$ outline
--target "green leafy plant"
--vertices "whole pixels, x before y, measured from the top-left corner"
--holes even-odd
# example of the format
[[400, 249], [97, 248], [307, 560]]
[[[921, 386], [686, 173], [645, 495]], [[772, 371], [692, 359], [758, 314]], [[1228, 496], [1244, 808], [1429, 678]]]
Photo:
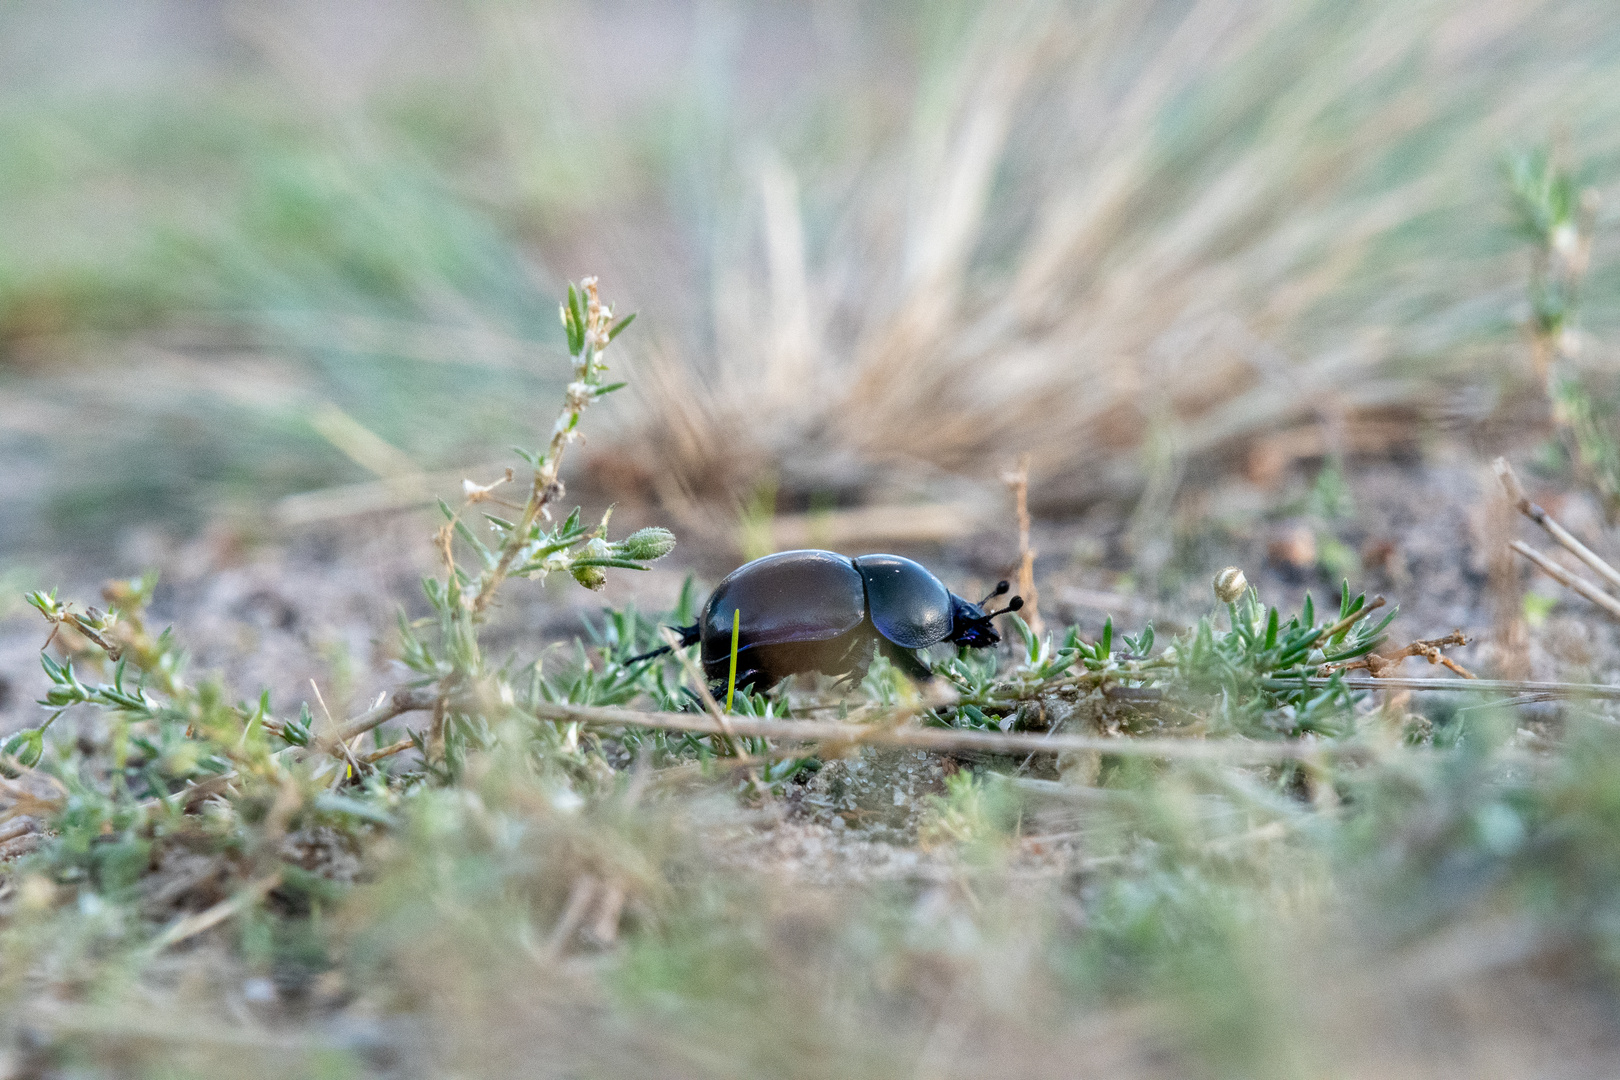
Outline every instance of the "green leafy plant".
[[1384, 602], [1351, 595], [1346, 581], [1332, 622], [1320, 618], [1308, 593], [1299, 613], [1284, 618], [1279, 608], [1263, 604], [1254, 588], [1246, 588], [1227, 605], [1228, 629], [1220, 629], [1214, 616], [1205, 616], [1189, 632], [1155, 650], [1157, 639], [1151, 623], [1137, 635], [1115, 635], [1111, 617], [1096, 640], [1087, 643], [1074, 627], [1058, 638], [1038, 639], [1017, 616], [1010, 619], [1018, 640], [1012, 665], [963, 650], [934, 667], [959, 692], [956, 705], [931, 714], [936, 722], [962, 727], [1012, 729], [1019, 704], [1049, 694], [1069, 694], [1107, 687], [1147, 693], [1137, 697], [1148, 709], [1158, 700], [1173, 699], [1210, 720], [1216, 730], [1261, 737], [1344, 734], [1351, 699], [1338, 670], [1377, 648], [1397, 610], [1376, 621], [1369, 618]]
[[1543, 379], [1564, 450], [1582, 477], [1604, 500], [1611, 517], [1620, 507], [1620, 386], [1604, 371], [1582, 363], [1577, 327], [1584, 281], [1590, 264], [1597, 205], [1596, 191], [1580, 188], [1570, 167], [1545, 150], [1524, 153], [1510, 160], [1506, 170], [1509, 195], [1519, 235], [1528, 243], [1533, 257], [1529, 284], [1531, 357], [1537, 375]]
[[1383, 600], [1369, 604], [1364, 593], [1352, 597], [1346, 581], [1341, 591], [1340, 603], [1333, 621], [1320, 620], [1308, 593], [1299, 613], [1284, 620], [1278, 608], [1262, 604], [1257, 591], [1250, 587], [1238, 601], [1228, 604], [1229, 632], [1217, 632], [1212, 618], [1205, 617], [1176, 648], [1177, 670], [1188, 692], [1202, 700], [1217, 725], [1247, 734], [1342, 734], [1349, 694], [1336, 671], [1326, 686], [1314, 686], [1309, 679], [1326, 669], [1368, 655], [1384, 640], [1383, 633], [1398, 612], [1394, 609], [1375, 622], [1369, 618]]
[[928, 815], [920, 829], [919, 838], [924, 845], [949, 843], [986, 849], [1012, 830], [1020, 809], [1019, 801], [1002, 777], [994, 774], [981, 775], [969, 770], [959, 770], [947, 778], [945, 795], [928, 796]]
[[[500, 587], [512, 575], [538, 580], [565, 572], [586, 588], [601, 588], [609, 569], [642, 569], [674, 548], [668, 530], [646, 527], [616, 542], [607, 538], [608, 519], [587, 527], [576, 510], [552, 525], [550, 506], [563, 493], [558, 468], [586, 407], [624, 384], [605, 382], [604, 351], [630, 322], [599, 301], [593, 278], [570, 288], [561, 315], [574, 361], [574, 379], [544, 452], [517, 451], [532, 469], [527, 499], [514, 521], [484, 514], [492, 542], [484, 542], [457, 511], [441, 505], [448, 522], [438, 537], [446, 575], [423, 582], [436, 618], [416, 623], [400, 618], [401, 660], [418, 678], [367, 714], [321, 726], [306, 703], [295, 717], [276, 717], [267, 692], [251, 704], [236, 702], [216, 679], [188, 680], [183, 656], [170, 630], [152, 637], [143, 617], [157, 584], [155, 575], [109, 585], [106, 610], [80, 608], [42, 591], [27, 596], [71, 657], [41, 656], [50, 685], [42, 704], [53, 711], [43, 724], [7, 737], [0, 765], [14, 777], [37, 774], [57, 792], [13, 807], [46, 818], [54, 833], [33, 861], [59, 883], [112, 894], [128, 890], [169, 846], [233, 860], [236, 875], [286, 883], [297, 875], [268, 840], [324, 823], [350, 832], [390, 824], [401, 792], [423, 783], [454, 783], [472, 752], [491, 749], [533, 701], [560, 697], [595, 704], [621, 704], [659, 680], [610, 662], [599, 672], [582, 658], [571, 673], [542, 674], [539, 661], [520, 671], [489, 663], [480, 644], [479, 631]], [[581, 779], [601, 773], [572, 730], [529, 720], [524, 725], [534, 757]], [[369, 753], [360, 748], [361, 737], [412, 711], [430, 714], [429, 724]], [[97, 739], [50, 740], [49, 731], [64, 713], [75, 709], [99, 715]], [[634, 615], [615, 614], [607, 631], [615, 640], [647, 632]], [[488, 485], [467, 484], [468, 508], [489, 500], [503, 481]], [[387, 760], [406, 748], [417, 751], [416, 764], [387, 772]], [[458, 563], [457, 547], [472, 553], [473, 570]], [[209, 814], [186, 813], [206, 802]], [[110, 664], [106, 678], [87, 677]]]

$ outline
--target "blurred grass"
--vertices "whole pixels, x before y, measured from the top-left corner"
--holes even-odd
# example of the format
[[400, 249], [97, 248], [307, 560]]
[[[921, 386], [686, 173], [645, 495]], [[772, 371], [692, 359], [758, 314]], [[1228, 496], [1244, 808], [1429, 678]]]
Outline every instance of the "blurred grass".
[[[759, 862], [760, 811], [741, 810], [724, 782], [636, 798], [629, 778], [568, 802], [521, 743], [477, 758], [461, 786], [413, 792], [387, 836], [367, 832], [369, 875], [350, 891], [305, 874], [218, 943], [156, 963], [121, 945], [115, 902], [62, 904], [50, 912], [14, 899], [1, 940], [0, 992], [18, 996], [17, 971], [51, 971], [51, 990], [0, 1021], [0, 1036], [22, 1024], [58, 1063], [149, 1068], [192, 1054], [197, 1075], [319, 1075], [323, 1052], [338, 1075], [386, 1075], [393, 1064], [472, 1075], [789, 1077], [844, 1076], [1603, 1076], [1613, 1060], [1615, 779], [1603, 763], [1617, 746], [1612, 723], [1571, 714], [1561, 749], [1527, 756], [1507, 717], [1476, 712], [1449, 733], [1472, 744], [1459, 754], [1389, 747], [1385, 760], [1317, 777], [1344, 801], [1320, 806], [1284, 791], [1286, 776], [1214, 765], [1112, 767], [1081, 804], [1011, 795], [1015, 818], [988, 822], [973, 841], [942, 845], [895, 879], [869, 878], [856, 845], [830, 865], [815, 861], [818, 832], [777, 824], [807, 846]], [[576, 893], [609, 882], [617, 890], [606, 941], [593, 939], [594, 905], [568, 921]], [[1031, 852], [1040, 841], [1073, 849], [1055, 871]], [[243, 1058], [242, 1043], [267, 1030], [284, 1038]], [[92, 972], [103, 981], [86, 1005], [69, 1004]], [[273, 985], [268, 999], [244, 1004], [245, 986]], [[281, 1021], [250, 1025], [256, 1009]]]
[[[133, 520], [191, 526], [230, 506], [366, 476], [301, 421], [329, 401], [430, 470], [485, 459], [522, 429], [530, 401], [561, 377], [553, 296], [561, 274], [597, 269], [646, 319], [641, 407], [622, 411], [615, 440], [655, 447], [674, 472], [674, 491], [739, 499], [773, 476], [788, 499], [859, 498], [920, 467], [984, 475], [991, 459], [1033, 449], [1038, 489], [1053, 506], [1135, 493], [1166, 453], [1174, 474], [1216, 468], [1254, 434], [1356, 410], [1422, 403], [1436, 375], [1513, 392], [1525, 268], [1501, 205], [1498, 163], [1511, 148], [1559, 139], [1596, 181], [1620, 167], [1612, 81], [1620, 54], [1620, 16], [1593, 0], [979, 4], [439, 4], [389, 0], [358, 16], [288, 5], [206, 10], [135, 4], [0, 12], [0, 42], [19, 74], [0, 87], [0, 379], [17, 415], [2, 453], [38, 460], [0, 544], [105, 540]], [[1617, 278], [1600, 236], [1585, 309], [1596, 335], [1614, 329]], [[30, 421], [30, 405], [52, 403], [96, 423]], [[265, 394], [250, 374], [269, 362], [286, 394]], [[1175, 436], [1143, 457], [1146, 430]]]

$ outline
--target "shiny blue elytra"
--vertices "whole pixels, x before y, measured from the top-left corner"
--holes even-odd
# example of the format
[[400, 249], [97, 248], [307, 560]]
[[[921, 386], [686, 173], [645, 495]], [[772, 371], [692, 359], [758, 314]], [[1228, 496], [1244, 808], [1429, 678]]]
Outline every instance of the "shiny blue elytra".
[[852, 558], [825, 550], [798, 550], [774, 554], [749, 562], [726, 577], [712, 593], [696, 625], [680, 628], [683, 646], [701, 642], [705, 676], [714, 684], [728, 681], [734, 620], [739, 625], [735, 685], [759, 691], [775, 685], [790, 674], [814, 671], [858, 681], [878, 651], [911, 677], [925, 680], [932, 673], [914, 651], [945, 641], [976, 648], [992, 646], [1001, 640], [990, 620], [1022, 606], [1017, 596], [1004, 609], [986, 613], [982, 604], [1008, 591], [1007, 581], [977, 605], [950, 592], [937, 576], [915, 561], [886, 553]]

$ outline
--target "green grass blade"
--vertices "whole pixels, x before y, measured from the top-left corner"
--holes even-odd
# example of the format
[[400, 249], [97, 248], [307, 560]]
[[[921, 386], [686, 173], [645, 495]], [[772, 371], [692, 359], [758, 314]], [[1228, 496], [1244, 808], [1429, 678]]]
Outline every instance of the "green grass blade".
[[730, 650], [728, 684], [726, 707], [728, 713], [732, 711], [736, 681], [737, 660], [740, 634], [740, 608], [735, 608], [733, 615], [733, 625]]

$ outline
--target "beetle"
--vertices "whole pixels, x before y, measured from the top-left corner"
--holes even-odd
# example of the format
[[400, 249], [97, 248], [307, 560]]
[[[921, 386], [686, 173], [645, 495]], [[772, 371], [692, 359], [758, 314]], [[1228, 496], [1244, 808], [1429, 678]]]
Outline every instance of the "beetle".
[[[703, 668], [710, 682], [725, 684], [729, 670], [734, 612], [740, 612], [736, 684], [756, 691], [767, 690], [791, 674], [814, 671], [858, 681], [878, 651], [909, 676], [925, 680], [933, 675], [915, 651], [946, 641], [970, 648], [986, 648], [1001, 641], [992, 619], [1023, 607], [1017, 595], [1001, 610], [986, 612], [983, 605], [1010, 590], [1006, 580], [976, 605], [949, 591], [937, 576], [913, 560], [888, 553], [850, 557], [828, 551], [807, 549], [776, 553], [748, 562], [723, 579], [711, 594], [697, 623], [677, 629], [681, 648], [700, 642]], [[631, 659], [631, 663], [669, 652], [667, 646]]]

